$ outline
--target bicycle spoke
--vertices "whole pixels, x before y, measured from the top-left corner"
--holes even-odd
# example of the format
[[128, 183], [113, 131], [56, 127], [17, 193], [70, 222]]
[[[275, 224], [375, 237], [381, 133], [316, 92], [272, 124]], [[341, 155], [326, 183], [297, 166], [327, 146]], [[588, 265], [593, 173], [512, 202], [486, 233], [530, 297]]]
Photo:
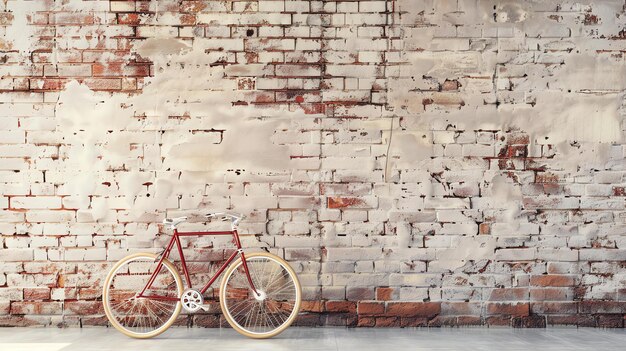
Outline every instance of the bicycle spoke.
[[161, 311], [167, 314], [171, 313], [171, 310], [166, 308], [167, 307], [169, 307], [169, 305], [164, 305], [166, 306], [161, 305], [159, 301], [153, 300], [146, 300], [148, 301], [155, 306], [155, 308], [159, 311]]
[[[228, 277], [225, 277], [225, 283], [224, 290], [221, 294], [227, 314], [227, 320], [232, 324], [251, 334], [272, 336], [276, 330], [282, 330], [284, 326], [290, 324], [297, 309], [294, 303], [299, 298], [297, 294], [297, 286], [292, 275], [282, 261], [272, 259], [267, 256], [260, 255], [246, 258], [249, 273], [253, 284], [260, 296], [256, 295], [252, 292], [246, 277], [246, 272], [242, 264], [236, 268], [231, 270]], [[242, 291], [250, 291], [246, 294], [241, 294]]]
[[[281, 323], [284, 323], [284, 320], [280, 321], [273, 316], [274, 313], [271, 313], [272, 314], [268, 314], [268, 318], [274, 327], [274, 323], [270, 320], [273, 319], [278, 323], [275, 325], [279, 326], [283, 324]], [[271, 305], [268, 304], [268, 309], [270, 309], [270, 313], [271, 311]]]
[[280, 273], [280, 267], [273, 266], [272, 274], [269, 276], [268, 281], [269, 282], [273, 282], [275, 276], [279, 273]]
[[[129, 335], [139, 337], [149, 336], [173, 323], [180, 310], [178, 301], [163, 300], [147, 297], [134, 297], [143, 290], [152, 277], [152, 272], [155, 272], [159, 263], [155, 262], [152, 256], [140, 256], [130, 257], [119, 266], [116, 271], [111, 273], [106, 290], [105, 310], [109, 319], [117, 328], [122, 330]], [[175, 272], [171, 268], [164, 264], [149, 288], [144, 291], [145, 296], [171, 297], [178, 299], [182, 283]], [[129, 297], [124, 299], [117, 299], [124, 296]]]
[[254, 304], [251, 309], [250, 309], [246, 315], [246, 319], [245, 320], [244, 325], [249, 325], [248, 321], [250, 320], [252, 313], [254, 310], [256, 306]]
[[272, 293], [274, 294], [278, 292], [282, 291], [288, 288], [292, 288], [293, 286], [293, 282], [291, 281], [287, 281], [283, 283], [284, 284], [280, 286], [276, 289], [272, 289]]
[[[163, 311], [168, 312], [163, 309], [163, 308], [158, 306], [158, 304], [154, 304], [155, 308], [156, 306], [157, 311], [155, 312], [150, 309], [148, 309], [148, 312], [152, 314], [153, 316], [154, 317], [159, 320], [160, 324], [164, 324], [165, 321], [163, 320], [159, 314], [159, 311]], [[148, 300], [148, 302], [152, 303], [153, 301]]]
[[231, 308], [232, 313], [230, 314], [232, 315], [235, 317], [236, 317], [247, 311], [249, 312], [249, 308], [245, 308], [249, 305], [250, 301], [246, 300], [237, 304], [232, 307]]

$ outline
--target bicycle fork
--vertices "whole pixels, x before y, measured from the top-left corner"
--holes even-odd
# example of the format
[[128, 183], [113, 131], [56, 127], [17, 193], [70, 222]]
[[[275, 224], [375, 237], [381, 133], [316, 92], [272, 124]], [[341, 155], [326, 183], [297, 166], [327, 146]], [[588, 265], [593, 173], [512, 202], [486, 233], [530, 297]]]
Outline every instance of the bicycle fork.
[[249, 270], [241, 244], [236, 228], [233, 228], [233, 235], [235, 239], [235, 243], [237, 247], [237, 252], [239, 252], [247, 279], [250, 286], [255, 295], [255, 298], [258, 298], [260, 295], [258, 291], [257, 291], [251, 278]]
[[247, 279], [249, 283], [251, 288], [255, 295], [255, 297], [259, 297], [261, 295], [256, 289], [250, 275], [249, 270], [247, 263], [245, 259], [245, 255], [242, 249], [238, 249], [239, 252], [242, 260], [242, 264], [247, 277]]

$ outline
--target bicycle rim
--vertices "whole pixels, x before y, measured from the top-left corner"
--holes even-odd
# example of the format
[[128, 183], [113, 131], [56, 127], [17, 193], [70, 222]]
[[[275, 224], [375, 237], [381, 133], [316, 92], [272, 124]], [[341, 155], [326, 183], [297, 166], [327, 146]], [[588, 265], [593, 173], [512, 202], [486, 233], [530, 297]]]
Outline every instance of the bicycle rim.
[[220, 292], [220, 301], [226, 318], [230, 325], [242, 334], [254, 338], [266, 338], [274, 336], [286, 329], [293, 321], [297, 315], [299, 309], [301, 296], [301, 289], [295, 273], [285, 261], [273, 255], [261, 253], [245, 256], [252, 280], [257, 290], [262, 296], [256, 296], [250, 288], [241, 259], [237, 261], [229, 270], [224, 278]]
[[[142, 291], [151, 277], [158, 264], [155, 260], [156, 255], [148, 254], [137, 254], [126, 257], [113, 267], [105, 282], [103, 295], [105, 312], [109, 320], [114, 327], [126, 335], [137, 338], [149, 338], [160, 334], [172, 325], [181, 310], [181, 305], [179, 301], [162, 300], [150, 298], [137, 298], [136, 295]], [[143, 293], [147, 296], [164, 296], [178, 299], [183, 290], [182, 281], [174, 266], [168, 261], [164, 260], [162, 267], [151, 287]]]

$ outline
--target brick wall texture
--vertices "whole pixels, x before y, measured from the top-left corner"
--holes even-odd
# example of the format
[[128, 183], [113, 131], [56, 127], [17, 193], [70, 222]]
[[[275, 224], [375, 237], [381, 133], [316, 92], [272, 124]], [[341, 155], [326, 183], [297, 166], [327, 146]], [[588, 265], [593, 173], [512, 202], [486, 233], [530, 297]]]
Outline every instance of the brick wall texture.
[[[393, 326], [492, 325], [539, 327], [554, 325], [623, 327], [626, 312], [626, 144], [624, 139], [626, 108], [626, 3], [622, 0], [575, 1], [391, 0], [162, 0], [154, 1], [4, 0], [0, 8], [0, 326], [58, 325], [63, 326], [106, 325], [100, 301], [102, 280], [113, 263], [128, 254], [142, 251], [159, 252], [170, 236], [160, 222], [166, 217], [201, 214], [215, 209], [246, 212], [243, 243], [253, 251], [264, 248], [291, 261], [301, 279], [305, 301], [299, 325]], [[217, 237], [183, 242], [196, 279], [202, 278], [233, 251], [229, 238]], [[221, 324], [218, 306], [210, 312], [180, 317], [186, 325], [215, 326]]]

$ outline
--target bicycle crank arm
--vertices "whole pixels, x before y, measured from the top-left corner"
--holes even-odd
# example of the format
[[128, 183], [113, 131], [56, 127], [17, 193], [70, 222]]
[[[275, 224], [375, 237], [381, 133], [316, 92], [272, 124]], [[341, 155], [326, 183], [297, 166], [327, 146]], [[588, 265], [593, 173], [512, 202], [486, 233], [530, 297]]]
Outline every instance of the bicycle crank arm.
[[210, 307], [210, 305], [198, 305], [199, 308], [206, 312], [209, 311]]

